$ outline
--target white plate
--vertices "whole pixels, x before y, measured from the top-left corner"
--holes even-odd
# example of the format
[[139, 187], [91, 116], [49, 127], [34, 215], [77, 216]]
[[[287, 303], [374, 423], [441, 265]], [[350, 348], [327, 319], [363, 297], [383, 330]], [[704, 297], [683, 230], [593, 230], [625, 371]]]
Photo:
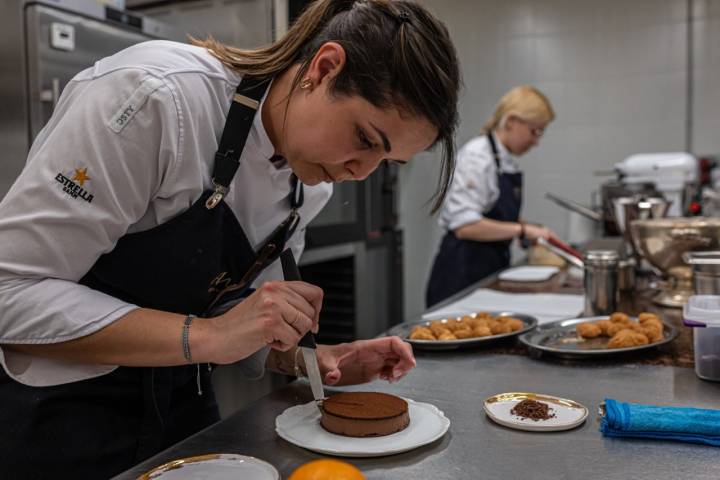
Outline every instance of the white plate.
[[190, 479], [197, 480], [234, 480], [240, 478], [244, 480], [280, 480], [279, 472], [270, 464], [262, 460], [248, 456], [233, 454], [211, 454], [178, 459], [159, 466], [140, 476], [138, 480], [152, 480], [156, 479], [169, 480], [186, 480]]
[[[502, 425], [515, 429], [531, 431], [558, 431], [571, 429], [583, 423], [588, 415], [588, 409], [575, 401], [547, 395], [523, 392], [511, 392], [491, 396], [484, 401], [484, 409], [487, 415], [494, 421]], [[515, 405], [524, 399], [531, 399], [547, 403], [556, 417], [545, 420], [535, 421], [531, 419], [519, 417], [509, 412]]]
[[450, 422], [438, 408], [430, 404], [404, 399], [408, 402], [410, 421], [409, 427], [401, 431], [387, 436], [358, 438], [341, 436], [326, 431], [320, 424], [320, 412], [314, 401], [288, 408], [276, 418], [276, 431], [280, 437], [296, 445], [319, 453], [347, 457], [373, 457], [390, 455], [411, 450], [430, 443], [442, 437], [448, 430]]
[[523, 266], [519, 267], [511, 268], [501, 272], [498, 277], [501, 280], [519, 282], [536, 282], [549, 280], [554, 275], [559, 272], [559, 268], [554, 266]]

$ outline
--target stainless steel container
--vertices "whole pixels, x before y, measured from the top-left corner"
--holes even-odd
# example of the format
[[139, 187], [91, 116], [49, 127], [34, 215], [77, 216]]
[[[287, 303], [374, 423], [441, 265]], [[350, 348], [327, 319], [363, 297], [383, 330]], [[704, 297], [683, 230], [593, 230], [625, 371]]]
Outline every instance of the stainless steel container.
[[631, 291], [635, 289], [636, 281], [636, 261], [632, 258], [628, 258], [619, 260], [618, 267], [618, 291]]
[[687, 252], [683, 254], [683, 260], [692, 267], [694, 292], [698, 295], [720, 295], [720, 251], [704, 251], [702, 252]]
[[613, 313], [617, 307], [618, 281], [619, 254], [613, 250], [589, 250], [584, 257], [585, 316], [592, 316], [604, 315]]

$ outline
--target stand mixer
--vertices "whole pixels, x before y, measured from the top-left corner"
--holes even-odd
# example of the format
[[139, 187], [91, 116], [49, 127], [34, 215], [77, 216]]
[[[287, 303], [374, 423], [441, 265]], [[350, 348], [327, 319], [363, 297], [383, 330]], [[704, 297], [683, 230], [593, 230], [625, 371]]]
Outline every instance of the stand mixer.
[[644, 153], [632, 155], [621, 162], [615, 164], [614, 169], [625, 186], [652, 184], [670, 204], [666, 216], [673, 217], [684, 216], [688, 211], [688, 206], [697, 190], [698, 172], [698, 159], [691, 154], [683, 152], [674, 152], [670, 153]]
[[[661, 199], [667, 203], [667, 207], [651, 200], [652, 206], [636, 218], [678, 217], [689, 214], [689, 205], [698, 194], [699, 160], [689, 153], [679, 152], [677, 153], [644, 153], [632, 155], [614, 165], [613, 170], [596, 172], [596, 175], [613, 175], [617, 177], [602, 183], [598, 192], [599, 196], [592, 203], [597, 207], [588, 207], [575, 201], [563, 198], [552, 192], [547, 192], [544, 196], [573, 213], [568, 222], [569, 227], [565, 237], [571, 243], [581, 243], [599, 235], [607, 236], [626, 235], [627, 228], [623, 208], [618, 209], [615, 204], [615, 200], [628, 197], [636, 199]], [[582, 231], [582, 235], [577, 234], [578, 229]]]

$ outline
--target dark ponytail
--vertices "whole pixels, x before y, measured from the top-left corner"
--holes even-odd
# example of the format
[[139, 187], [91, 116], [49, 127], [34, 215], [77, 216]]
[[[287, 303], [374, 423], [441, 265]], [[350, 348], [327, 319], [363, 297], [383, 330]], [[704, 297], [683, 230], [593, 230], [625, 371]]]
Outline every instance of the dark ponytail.
[[341, 45], [346, 53], [346, 64], [330, 86], [331, 93], [338, 96], [358, 95], [379, 108], [395, 107], [409, 114], [425, 118], [439, 131], [434, 144], [441, 143], [443, 148], [441, 173], [433, 203], [433, 212], [439, 208], [451, 182], [455, 164], [454, 147], [454, 135], [458, 120], [457, 105], [460, 77], [456, 53], [445, 26], [422, 6], [411, 1], [367, 0], [317, 0], [309, 5], [284, 36], [277, 42], [259, 49], [249, 50], [226, 46], [212, 39], [192, 42], [207, 48], [224, 63], [240, 73], [261, 77], [276, 76], [296, 64], [300, 67], [293, 81], [293, 88], [297, 87], [315, 53], [324, 43], [332, 41]]

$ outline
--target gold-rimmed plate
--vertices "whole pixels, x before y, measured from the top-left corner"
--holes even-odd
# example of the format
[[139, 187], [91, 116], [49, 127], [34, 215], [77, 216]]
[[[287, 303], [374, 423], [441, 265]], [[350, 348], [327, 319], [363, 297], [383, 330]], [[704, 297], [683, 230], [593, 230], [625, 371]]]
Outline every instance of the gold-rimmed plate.
[[178, 459], [159, 466], [138, 477], [138, 480], [175, 480], [198, 479], [228, 480], [241, 478], [245, 480], [280, 480], [279, 472], [271, 464], [254, 457], [236, 454], [209, 454]]
[[477, 347], [485, 345], [499, 340], [517, 336], [533, 330], [538, 324], [537, 318], [529, 315], [508, 311], [489, 311], [481, 313], [487, 313], [495, 317], [511, 317], [516, 318], [522, 321], [523, 325], [521, 329], [512, 332], [487, 336], [450, 340], [423, 340], [411, 339], [410, 336], [414, 328], [421, 326], [429, 326], [431, 322], [435, 321], [448, 322], [456, 320], [466, 316], [470, 316], [474, 317], [478, 313], [466, 313], [460, 312], [456, 314], [448, 314], [427, 318], [423, 320], [403, 323], [393, 327], [388, 331], [388, 335], [395, 335], [399, 336], [416, 348], [427, 350], [449, 350], [461, 348]]
[[[484, 410], [488, 417], [498, 424], [515, 429], [529, 431], [538, 431], [543, 432], [569, 430], [581, 425], [586, 419], [589, 413], [587, 408], [576, 401], [550, 395], [527, 392], [509, 392], [490, 396], [484, 402]], [[541, 420], [535, 420], [518, 416], [510, 411], [520, 402], [528, 399], [538, 401], [547, 404], [553, 417]]]

